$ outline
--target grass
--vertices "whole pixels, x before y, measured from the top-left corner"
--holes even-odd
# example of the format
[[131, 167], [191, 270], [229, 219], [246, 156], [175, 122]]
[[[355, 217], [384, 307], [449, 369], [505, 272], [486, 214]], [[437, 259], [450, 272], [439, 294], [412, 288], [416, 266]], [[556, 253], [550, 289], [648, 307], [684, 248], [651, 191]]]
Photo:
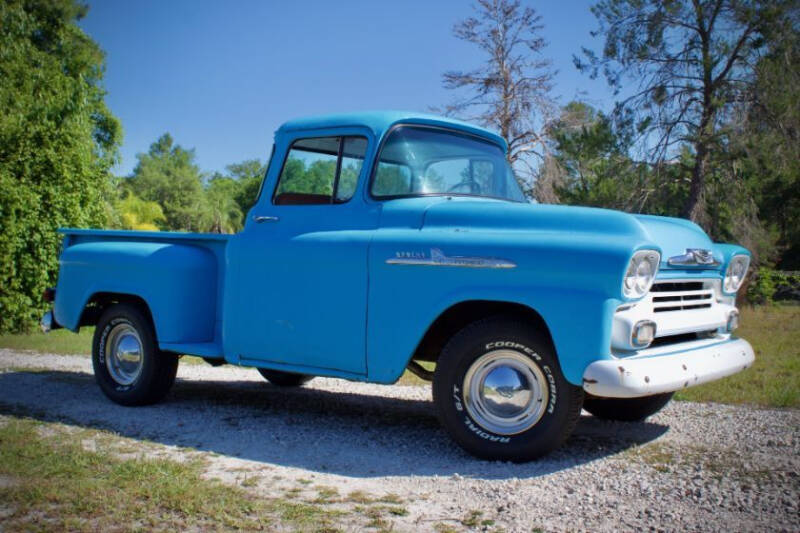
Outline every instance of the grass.
[[461, 524], [467, 527], [477, 527], [481, 522], [482, 511], [478, 510], [473, 510], [468, 513], [460, 520]]
[[339, 501], [339, 494], [338, 490], [334, 487], [322, 486], [316, 486], [315, 488], [318, 494], [316, 498], [311, 501], [312, 503], [323, 504], [335, 503]]
[[[750, 404], [772, 407], [800, 407], [800, 306], [784, 305], [741, 308], [741, 327], [736, 333], [750, 342], [756, 351], [756, 361], [753, 367], [743, 372], [722, 380], [680, 391], [675, 397], [679, 400], [741, 404]], [[90, 354], [93, 328], [86, 327], [77, 335], [65, 330], [56, 330], [46, 335], [42, 333], [7, 335], [0, 336], [0, 348], [5, 348], [61, 354]], [[404, 385], [429, 385], [425, 381], [406, 371], [398, 383]], [[184, 357], [181, 363], [201, 363], [202, 359], [194, 357]], [[426, 368], [433, 369], [433, 364], [423, 363]]]
[[702, 446], [681, 444], [677, 449], [674, 445], [659, 442], [655, 442], [632, 448], [626, 451], [623, 456], [627, 459], [632, 459], [648, 465], [660, 473], [669, 474], [679, 469], [689, 469], [693, 471], [701, 469], [718, 478], [724, 477], [744, 483], [754, 483], [767, 480], [781, 474], [781, 470], [772, 470], [755, 465], [750, 459], [738, 455], [735, 448], [725, 449], [710, 449]]
[[369, 505], [379, 503], [390, 504], [394, 504], [398, 505], [403, 503], [403, 500], [397, 495], [392, 492], [381, 497], [377, 498], [360, 490], [350, 492], [347, 496], [345, 500], [363, 505]]
[[255, 497], [244, 490], [202, 477], [203, 463], [198, 460], [179, 462], [163, 459], [122, 459], [109, 453], [107, 446], [95, 446], [97, 451], [85, 449], [86, 440], [114, 439], [112, 435], [92, 430], [68, 431], [28, 419], [11, 418], [0, 429], [0, 511], [4, 530], [138, 531], [143, 530], [284, 530], [315, 531], [333, 528], [340, 513], [323, 507], [276, 498]]
[[651, 445], [636, 447], [627, 452], [632, 456], [651, 466], [658, 471], [662, 473], [670, 472], [671, 468], [676, 461], [676, 457], [672, 450], [665, 445], [660, 443], [651, 443]]
[[776, 305], [741, 309], [741, 326], [736, 334], [751, 343], [756, 353], [756, 361], [750, 369], [727, 378], [681, 391], [676, 394], [676, 399], [701, 402], [714, 402], [734, 404], [752, 404], [771, 407], [800, 407], [800, 306], [787, 305], [783, 306]]
[[[0, 347], [15, 350], [25, 350], [58, 355], [79, 355], [90, 356], [91, 352], [94, 332], [94, 326], [82, 327], [78, 334], [64, 329], [54, 330], [46, 334], [39, 331], [28, 334], [10, 334], [0, 335]], [[200, 357], [186, 356], [182, 358], [182, 364], [199, 364], [204, 362]]]
[[[430, 385], [429, 381], [424, 380], [407, 370], [406, 370], [397, 383], [401, 385], [424, 386]], [[424, 362], [420, 362], [420, 365], [427, 370], [431, 371], [435, 371], [435, 363]]]
[[39, 331], [28, 334], [12, 334], [0, 335], [0, 348], [4, 348], [16, 350], [30, 350], [39, 352], [66, 355], [87, 355], [91, 353], [92, 340], [94, 332], [94, 327], [83, 327], [77, 335], [69, 330], [59, 329], [46, 334]]

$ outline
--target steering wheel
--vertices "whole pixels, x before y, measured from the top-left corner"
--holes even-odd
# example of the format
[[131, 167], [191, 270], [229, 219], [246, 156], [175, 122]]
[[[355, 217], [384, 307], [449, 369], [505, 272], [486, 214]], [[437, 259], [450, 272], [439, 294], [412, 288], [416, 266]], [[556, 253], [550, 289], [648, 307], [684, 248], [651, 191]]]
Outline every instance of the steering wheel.
[[462, 180], [462, 181], [448, 188], [446, 192], [454, 192], [458, 189], [462, 187], [469, 187], [469, 192], [472, 193], [474, 192], [474, 182], [470, 180]]

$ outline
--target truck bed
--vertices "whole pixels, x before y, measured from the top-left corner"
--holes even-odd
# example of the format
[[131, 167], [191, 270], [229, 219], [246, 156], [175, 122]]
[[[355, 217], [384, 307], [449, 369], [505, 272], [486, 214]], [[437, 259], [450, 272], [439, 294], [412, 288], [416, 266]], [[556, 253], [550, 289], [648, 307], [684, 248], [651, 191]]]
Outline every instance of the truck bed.
[[57, 323], [71, 330], [79, 329], [83, 310], [100, 295], [117, 294], [134, 296], [146, 302], [153, 316], [160, 349], [207, 357], [222, 357], [221, 334], [225, 271], [226, 267], [225, 254], [227, 243], [233, 235], [113, 230], [93, 230], [65, 228], [58, 231], [64, 235], [54, 313]]

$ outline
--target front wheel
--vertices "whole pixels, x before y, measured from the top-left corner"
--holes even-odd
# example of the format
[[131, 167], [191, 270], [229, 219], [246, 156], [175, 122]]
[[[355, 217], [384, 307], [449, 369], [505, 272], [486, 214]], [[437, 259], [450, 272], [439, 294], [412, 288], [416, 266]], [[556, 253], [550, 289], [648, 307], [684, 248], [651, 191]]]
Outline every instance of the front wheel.
[[178, 355], [160, 351], [156, 342], [155, 331], [149, 319], [136, 307], [126, 304], [116, 304], [105, 311], [97, 324], [93, 340], [92, 361], [96, 380], [103, 393], [114, 402], [129, 406], [152, 404], [160, 400], [167, 394], [174, 382], [178, 365]]
[[443, 425], [454, 440], [471, 454], [484, 459], [523, 462], [543, 456], [561, 445], [571, 433], [580, 415], [583, 396], [582, 389], [571, 384], [564, 378], [550, 342], [530, 324], [511, 317], [493, 317], [472, 324], [460, 332], [449, 341], [437, 362], [433, 386], [433, 396]]
[[583, 408], [597, 418], [620, 421], [641, 421], [656, 413], [666, 406], [671, 399], [674, 393], [673, 392], [635, 398], [586, 398]]

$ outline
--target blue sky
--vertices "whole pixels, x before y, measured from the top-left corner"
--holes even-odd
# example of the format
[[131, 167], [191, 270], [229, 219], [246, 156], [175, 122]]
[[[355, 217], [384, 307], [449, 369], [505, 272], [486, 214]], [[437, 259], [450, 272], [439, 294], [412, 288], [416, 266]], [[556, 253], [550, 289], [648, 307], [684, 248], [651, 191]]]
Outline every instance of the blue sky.
[[[196, 148], [197, 164], [205, 171], [222, 171], [227, 164], [268, 156], [274, 131], [282, 122], [299, 116], [355, 110], [396, 109], [425, 111], [452, 100], [453, 94], [441, 87], [441, 73], [449, 69], [471, 69], [484, 60], [475, 47], [454, 38], [451, 26], [472, 13], [470, 2], [454, 0], [354, 1], [324, 2], [168, 0], [90, 0], [90, 11], [80, 25], [107, 53], [107, 104], [123, 123], [124, 137], [117, 174], [129, 175], [136, 163], [136, 153], [145, 152], [161, 133], [169, 131], [180, 145]], [[550, 43], [545, 52], [558, 72], [554, 94], [562, 104], [578, 96], [603, 109], [610, 109], [613, 99], [603, 80], [592, 81], [575, 70], [571, 57], [585, 45], [598, 49], [601, 43], [588, 34], [597, 25], [585, 2], [574, 0], [555, 2], [529, 2], [543, 16], [544, 36]]]

